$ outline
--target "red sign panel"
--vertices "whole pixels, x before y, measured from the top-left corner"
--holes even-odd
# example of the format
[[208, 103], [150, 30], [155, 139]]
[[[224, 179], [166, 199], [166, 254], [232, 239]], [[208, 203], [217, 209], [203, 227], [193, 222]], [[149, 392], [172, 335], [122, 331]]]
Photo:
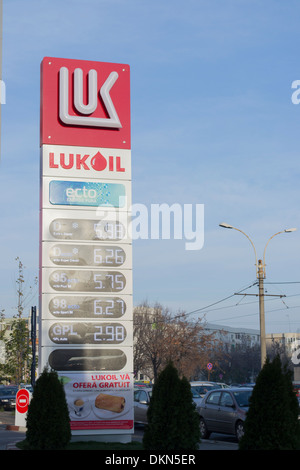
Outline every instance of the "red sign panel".
[[41, 127], [40, 144], [65, 145], [122, 149], [131, 149], [130, 134], [130, 66], [122, 64], [45, 57], [42, 62], [41, 67]]
[[19, 413], [25, 413], [28, 411], [28, 407], [30, 399], [30, 395], [28, 390], [26, 389], [19, 389], [16, 396], [16, 408]]

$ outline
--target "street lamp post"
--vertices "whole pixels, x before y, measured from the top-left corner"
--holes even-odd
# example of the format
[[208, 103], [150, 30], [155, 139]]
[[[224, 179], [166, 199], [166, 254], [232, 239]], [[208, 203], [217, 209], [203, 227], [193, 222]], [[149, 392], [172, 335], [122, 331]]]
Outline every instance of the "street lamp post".
[[265, 363], [266, 357], [266, 343], [265, 324], [265, 320], [264, 297], [264, 285], [265, 271], [265, 267], [261, 260], [259, 259], [257, 269], [257, 274], [259, 285], [259, 309], [260, 331], [260, 338], [261, 360], [261, 369]]
[[263, 254], [263, 260], [257, 260], [257, 256], [255, 247], [252, 241], [248, 235], [241, 230], [228, 224], [224, 222], [218, 225], [222, 227], [238, 231], [247, 237], [251, 244], [254, 250], [255, 256], [256, 276], [258, 280], [259, 292], [259, 306], [260, 328], [260, 334], [261, 356], [261, 368], [264, 364], [266, 359], [266, 345], [265, 322], [264, 299], [264, 280], [266, 276], [265, 261], [265, 257], [266, 249], [271, 239], [278, 235], [282, 233], [288, 233], [296, 231], [298, 229], [294, 228], [286, 229], [282, 231], [276, 233], [270, 237], [265, 246]]

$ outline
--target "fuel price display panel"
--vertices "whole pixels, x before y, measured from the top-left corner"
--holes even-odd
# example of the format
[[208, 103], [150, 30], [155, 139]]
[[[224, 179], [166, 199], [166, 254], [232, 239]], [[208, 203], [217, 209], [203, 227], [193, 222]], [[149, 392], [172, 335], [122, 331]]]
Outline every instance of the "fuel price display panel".
[[61, 269], [56, 269], [44, 268], [43, 284], [42, 287], [45, 293], [53, 292], [76, 293], [96, 293], [100, 294], [115, 293], [130, 294], [132, 290], [132, 275], [131, 270], [125, 270], [121, 271], [113, 270], [95, 270], [79, 269], [75, 270]]
[[102, 207], [92, 211], [86, 211], [79, 209], [58, 210], [48, 209], [43, 209], [43, 241], [76, 241], [122, 243], [131, 243], [131, 239], [129, 235], [130, 222], [130, 218], [126, 212], [111, 210], [102, 210]]
[[130, 346], [133, 340], [132, 335], [132, 326], [131, 322], [106, 322], [88, 321], [84, 322], [80, 321], [59, 321], [55, 322], [47, 321], [45, 323], [46, 328], [43, 329], [43, 344], [47, 346], [52, 346], [56, 344], [63, 345], [75, 345], [80, 346], [84, 345], [109, 346], [121, 345], [122, 346]]
[[59, 320], [110, 320], [132, 320], [132, 312], [133, 308], [131, 295], [78, 295], [62, 294], [64, 295], [46, 294], [43, 295], [43, 305], [44, 319]]
[[100, 347], [91, 346], [79, 347], [71, 347], [60, 345], [62, 346], [50, 347], [44, 346], [46, 354], [42, 355], [41, 365], [44, 369], [48, 365], [57, 372], [70, 373], [100, 371], [116, 371], [120, 372], [125, 370], [128, 371], [133, 370], [132, 347], [123, 347], [119, 346], [113, 347], [106, 346]]
[[129, 269], [132, 264], [132, 247], [128, 244], [118, 244], [113, 245], [109, 244], [101, 244], [61, 243], [54, 243], [43, 242], [43, 262], [46, 267], [55, 266], [60, 266], [75, 267], [73, 266], [85, 267], [114, 268]]

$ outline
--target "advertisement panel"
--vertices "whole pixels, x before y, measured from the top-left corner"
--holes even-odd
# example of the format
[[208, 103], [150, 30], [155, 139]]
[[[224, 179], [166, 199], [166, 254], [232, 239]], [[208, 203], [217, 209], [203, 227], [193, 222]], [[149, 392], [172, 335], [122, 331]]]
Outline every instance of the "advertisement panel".
[[113, 209], [125, 211], [130, 210], [131, 202], [131, 187], [130, 182], [126, 181], [118, 183], [112, 180], [104, 181], [95, 180], [91, 181], [87, 180], [71, 179], [49, 178], [45, 177], [43, 180], [43, 186], [42, 193], [43, 199], [42, 203], [44, 208], [69, 208], [83, 207], [94, 210], [98, 208], [102, 210], [109, 211]]
[[130, 431], [133, 427], [134, 416], [133, 413], [133, 378], [132, 374], [124, 373], [112, 373], [100, 372], [102, 373], [66, 374], [60, 374], [63, 383], [69, 410], [71, 429], [75, 431], [78, 430], [88, 431], [100, 429], [109, 433], [122, 430]]

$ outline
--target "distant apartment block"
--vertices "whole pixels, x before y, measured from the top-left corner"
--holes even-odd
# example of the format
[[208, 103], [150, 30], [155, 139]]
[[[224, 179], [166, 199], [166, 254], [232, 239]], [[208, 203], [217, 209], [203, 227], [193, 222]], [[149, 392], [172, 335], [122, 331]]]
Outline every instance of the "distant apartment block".
[[237, 349], [242, 346], [252, 347], [260, 344], [260, 334], [259, 330], [253, 329], [236, 328], [227, 326], [210, 323], [206, 323], [204, 327], [204, 334], [209, 334], [214, 333], [214, 337], [222, 343], [225, 350], [229, 352], [233, 350]]

